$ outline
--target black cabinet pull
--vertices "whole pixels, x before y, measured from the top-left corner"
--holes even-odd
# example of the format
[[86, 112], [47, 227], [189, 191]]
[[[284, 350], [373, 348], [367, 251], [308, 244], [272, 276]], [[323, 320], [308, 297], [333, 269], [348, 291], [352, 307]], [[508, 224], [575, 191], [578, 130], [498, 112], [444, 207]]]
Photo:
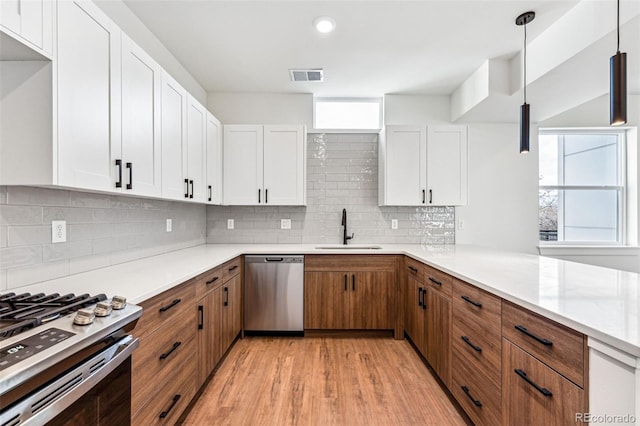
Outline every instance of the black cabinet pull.
[[229, 296], [229, 294], [228, 287], [224, 287], [225, 296], [224, 305], [224, 306], [228, 306]]
[[422, 307], [422, 294], [423, 290], [422, 287], [419, 287], [418, 296], [418, 306], [421, 307]]
[[415, 274], [416, 273], [418, 272], [418, 269], [414, 267], [410, 266], [408, 266], [408, 268], [411, 272]]
[[176, 342], [175, 341], [171, 349], [167, 352], [160, 355], [159, 359], [162, 360], [166, 359], [169, 355], [175, 351], [181, 344], [180, 340]]
[[116, 159], [115, 162], [115, 164], [118, 168], [118, 179], [115, 183], [115, 187], [117, 188], [121, 188], [122, 186], [122, 160], [120, 159]]
[[175, 299], [168, 305], [159, 309], [159, 312], [164, 312], [170, 309], [175, 306], [182, 301], [180, 300], [182, 299]]
[[231, 267], [227, 270], [230, 272], [231, 272], [238, 268], [238, 265], [235, 265]]
[[126, 189], [132, 189], [133, 187], [132, 167], [132, 163], [128, 162], [126, 164], [126, 168], [129, 169], [129, 182], [126, 186]]
[[213, 283], [219, 279], [219, 278], [217, 275], [215, 278], [214, 276], [211, 280], [207, 281], [206, 280], [206, 285], [209, 285]]
[[173, 398], [171, 404], [167, 410], [162, 412], [161, 413], [159, 416], [160, 419], [163, 419], [168, 416], [168, 415], [175, 405], [179, 400], [181, 397], [181, 395], [180, 394], [176, 394]]
[[422, 191], [422, 203], [425, 204], [426, 202], [426, 193], [424, 189]]
[[352, 291], [355, 291], [355, 274], [352, 274]]
[[429, 193], [429, 204], [432, 204], [432, 191], [430, 188]]
[[278, 258], [265, 258], [265, 261], [268, 262], [283, 262], [284, 260], [284, 258], [280, 257]]
[[209, 202], [213, 201], [212, 200], [212, 186], [210, 185], [208, 185], [209, 194], [208, 199]]
[[261, 189], [258, 189], [258, 202], [260, 205], [261, 201]]
[[441, 286], [442, 284], [442, 282], [435, 279], [436, 278], [430, 277], [429, 276], [428, 280], [436, 284], [437, 285]]
[[543, 338], [541, 338], [528, 331], [525, 327], [520, 325], [515, 325], [514, 328], [528, 336], [541, 343], [546, 346], [552, 346], [553, 342], [547, 339]]
[[185, 198], [189, 198], [189, 181], [186, 177], [184, 180], [185, 186]]
[[191, 188], [191, 192], [189, 196], [190, 199], [193, 199], [194, 197], [194, 182], [195, 181], [191, 180], [189, 182]]
[[426, 298], [427, 290], [426, 286], [423, 290], [422, 297], [422, 306], [423, 310], [425, 310], [427, 309], [426, 302]]
[[198, 329], [201, 330], [203, 329], [204, 315], [203, 309], [203, 305], [199, 305], [198, 307], [199, 317]]
[[482, 308], [482, 304], [473, 300], [467, 296], [463, 295], [462, 294], [461, 298], [468, 303], [469, 303], [479, 308]]
[[269, 203], [268, 202], [268, 189], [265, 189], [265, 204]]
[[552, 392], [545, 388], [541, 387], [530, 379], [529, 379], [524, 371], [520, 369], [515, 369], [514, 372], [546, 397], [549, 397], [553, 395]]
[[461, 386], [462, 389], [465, 393], [471, 400], [474, 404], [474, 405], [478, 407], [482, 407], [482, 402], [474, 398], [473, 397], [470, 393], [469, 389], [465, 386]]
[[461, 336], [462, 340], [468, 345], [474, 349], [475, 351], [480, 352], [482, 351], [481, 347], [474, 345], [467, 336]]
[[344, 277], [344, 291], [346, 292], [348, 289], [347, 285], [348, 287], [347, 280], [348, 282], [347, 274], [345, 274]]

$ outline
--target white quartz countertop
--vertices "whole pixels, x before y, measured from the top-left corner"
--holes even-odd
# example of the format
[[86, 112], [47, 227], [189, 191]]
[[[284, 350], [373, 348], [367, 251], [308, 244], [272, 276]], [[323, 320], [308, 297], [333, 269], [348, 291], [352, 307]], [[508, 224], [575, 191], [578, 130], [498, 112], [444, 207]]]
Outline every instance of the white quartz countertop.
[[381, 244], [379, 249], [317, 249], [317, 245], [261, 244], [208, 244], [181, 250], [15, 289], [21, 292], [45, 292], [104, 293], [108, 296], [123, 295], [132, 303], [139, 303], [240, 255], [255, 254], [405, 254], [506, 299], [635, 356], [640, 357], [640, 275], [632, 273], [538, 256], [464, 245], [446, 246], [431, 246], [396, 244]]

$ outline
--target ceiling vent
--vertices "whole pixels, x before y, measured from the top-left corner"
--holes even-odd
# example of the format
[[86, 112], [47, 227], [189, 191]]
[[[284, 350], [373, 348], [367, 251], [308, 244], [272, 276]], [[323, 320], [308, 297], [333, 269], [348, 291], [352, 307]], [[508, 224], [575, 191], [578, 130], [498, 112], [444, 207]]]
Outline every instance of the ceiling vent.
[[323, 82], [323, 69], [289, 69], [291, 81], [298, 82]]

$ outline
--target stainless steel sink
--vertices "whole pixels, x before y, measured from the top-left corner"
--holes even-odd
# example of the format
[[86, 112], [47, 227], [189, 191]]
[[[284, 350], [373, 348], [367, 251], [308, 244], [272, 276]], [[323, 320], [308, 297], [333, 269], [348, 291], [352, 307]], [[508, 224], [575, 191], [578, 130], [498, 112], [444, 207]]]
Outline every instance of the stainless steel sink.
[[319, 245], [315, 247], [316, 249], [329, 250], [372, 250], [381, 249], [382, 247], [378, 245], [364, 244], [351, 244], [347, 245], [339, 244], [329, 244], [327, 245]]

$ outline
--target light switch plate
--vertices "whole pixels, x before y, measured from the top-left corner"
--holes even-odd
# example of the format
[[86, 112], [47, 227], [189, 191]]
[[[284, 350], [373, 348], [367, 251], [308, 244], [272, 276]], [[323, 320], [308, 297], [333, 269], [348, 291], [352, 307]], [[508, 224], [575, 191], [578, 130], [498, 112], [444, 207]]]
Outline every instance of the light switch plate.
[[234, 229], [234, 219], [228, 219], [227, 222], [227, 229]]
[[166, 219], [166, 232], [172, 232], [172, 219]]
[[291, 229], [291, 219], [281, 219], [281, 229]]
[[63, 243], [67, 241], [67, 236], [66, 221], [62, 220], [54, 220], [50, 223], [52, 223], [52, 243]]
[[458, 227], [461, 231], [462, 230], [465, 228], [465, 221], [463, 219], [459, 219], [458, 222]]
[[398, 220], [396, 219], [392, 219], [391, 222], [391, 228], [395, 230], [398, 229]]

